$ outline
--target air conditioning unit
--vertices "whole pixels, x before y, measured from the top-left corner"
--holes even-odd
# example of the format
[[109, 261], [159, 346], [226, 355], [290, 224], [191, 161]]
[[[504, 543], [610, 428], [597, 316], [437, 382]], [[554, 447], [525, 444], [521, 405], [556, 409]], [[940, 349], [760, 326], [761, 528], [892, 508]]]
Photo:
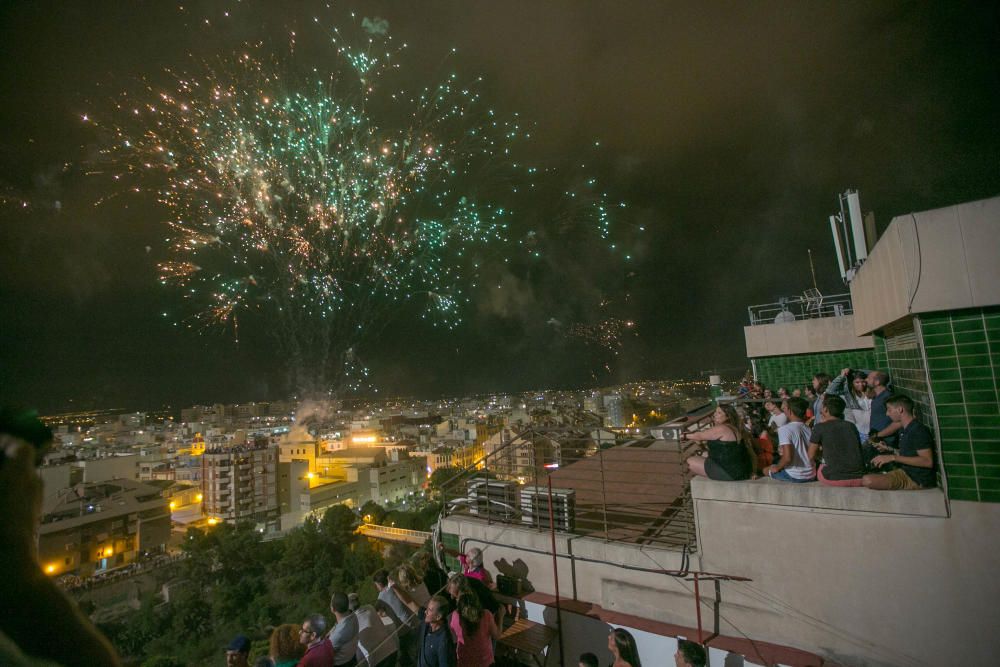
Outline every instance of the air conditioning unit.
[[469, 510], [471, 514], [501, 518], [510, 518], [516, 513], [518, 484], [512, 481], [490, 480], [482, 478], [473, 478], [467, 482], [467, 492], [470, 503]]
[[[521, 489], [520, 496], [520, 504], [522, 516], [522, 523], [545, 529], [551, 528], [549, 509], [549, 488], [540, 486], [526, 486]], [[552, 500], [552, 517], [554, 521], [556, 530], [562, 532], [575, 532], [575, 489], [552, 488], [551, 492]]]

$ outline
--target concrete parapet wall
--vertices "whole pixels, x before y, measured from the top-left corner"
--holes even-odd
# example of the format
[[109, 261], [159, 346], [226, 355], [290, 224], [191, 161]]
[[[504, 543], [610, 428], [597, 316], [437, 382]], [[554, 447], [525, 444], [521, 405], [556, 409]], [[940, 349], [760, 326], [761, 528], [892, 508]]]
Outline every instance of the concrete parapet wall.
[[[620, 611], [667, 623], [685, 624], [693, 614], [694, 604], [689, 584], [649, 570], [677, 570], [682, 568], [682, 554], [677, 551], [612, 542], [557, 533], [556, 542], [560, 591], [563, 597], [596, 603], [607, 609]], [[473, 546], [483, 549], [486, 566], [494, 573], [512, 569], [526, 578], [537, 591], [555, 594], [550, 533], [503, 524], [490, 524], [473, 517], [450, 516], [443, 521], [442, 531], [461, 536], [461, 549]], [[698, 557], [693, 557], [691, 567], [696, 567]]]
[[858, 513], [936, 517], [948, 517], [948, 508], [944, 493], [939, 489], [930, 489], [905, 493], [886, 493], [863, 488], [830, 487], [817, 483], [794, 484], [765, 479], [741, 482], [715, 483], [696, 478], [691, 484], [693, 500], [746, 503], [758, 505], [770, 505], [796, 509], [807, 508], [811, 510], [835, 510]]
[[871, 336], [858, 336], [855, 332], [854, 316], [850, 315], [838, 316], [769, 324], [761, 324], [744, 327], [747, 357], [751, 358], [872, 348], [874, 344]]
[[858, 334], [869, 334], [914, 313], [923, 313], [1000, 305], [1000, 223], [1000, 196], [943, 208], [895, 217], [860, 268], [850, 286], [855, 316], [855, 329]]
[[995, 630], [998, 621], [996, 572], [1000, 562], [1000, 507], [978, 503], [952, 502], [950, 518], [938, 512], [944, 501], [941, 492], [877, 492], [861, 489], [839, 489], [772, 482], [737, 484], [696, 479], [691, 484], [704, 569], [748, 576], [754, 581], [748, 583], [726, 582], [722, 589], [722, 612], [730, 632], [742, 631], [753, 637], [794, 645], [849, 665], [905, 665], [996, 664], [1000, 658], [1000, 645]]

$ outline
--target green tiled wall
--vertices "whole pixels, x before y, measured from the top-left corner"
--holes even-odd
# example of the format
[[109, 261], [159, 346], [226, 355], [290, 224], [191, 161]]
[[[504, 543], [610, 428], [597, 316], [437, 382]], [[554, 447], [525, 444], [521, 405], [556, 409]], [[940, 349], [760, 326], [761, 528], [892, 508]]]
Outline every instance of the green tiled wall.
[[933, 430], [935, 425], [935, 416], [931, 406], [930, 391], [927, 381], [927, 371], [924, 365], [922, 350], [912, 321], [885, 332], [885, 336], [881, 340], [881, 346], [886, 357], [882, 367], [889, 373], [895, 393], [908, 395], [916, 404], [917, 417]]
[[886, 345], [886, 341], [884, 337], [876, 333], [873, 335], [874, 345], [874, 349], [875, 369], [888, 369], [888, 363]]
[[783, 386], [790, 390], [795, 387], [803, 387], [809, 385], [814, 374], [818, 372], [825, 372], [833, 376], [846, 367], [870, 369], [874, 368], [875, 358], [871, 349], [764, 357], [755, 359], [758, 379], [768, 388], [776, 389]]
[[[441, 541], [447, 549], [455, 551], [460, 551], [460, 539], [458, 535], [442, 532], [441, 535]], [[458, 558], [447, 554], [444, 559], [447, 571], [461, 572], [461, 566]]]
[[1000, 378], [1000, 306], [925, 315], [920, 315], [920, 325], [940, 431], [941, 449], [948, 480], [949, 496], [954, 499], [1000, 502]]

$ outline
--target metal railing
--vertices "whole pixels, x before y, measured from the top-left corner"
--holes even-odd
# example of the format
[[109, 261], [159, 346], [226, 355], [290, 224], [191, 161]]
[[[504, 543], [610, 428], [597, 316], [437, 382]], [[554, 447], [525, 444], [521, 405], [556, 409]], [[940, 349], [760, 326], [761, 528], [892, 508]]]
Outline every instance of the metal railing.
[[696, 546], [693, 507], [685, 461], [698, 445], [678, 439], [682, 431], [701, 430], [710, 420], [713, 407], [707, 406], [629, 439], [604, 428], [531, 426], [504, 436], [498, 443], [487, 443], [484, 458], [443, 485], [441, 493], [445, 513], [475, 516], [490, 523], [516, 524], [526, 529], [549, 531], [554, 524], [556, 531], [605, 540], [693, 551]]
[[823, 295], [816, 290], [810, 289], [801, 295], [780, 299], [779, 302], [749, 306], [748, 311], [750, 325], [756, 325], [777, 323], [808, 319], [831, 317], [837, 317], [853, 314], [853, 307], [850, 293], [831, 295]]
[[364, 523], [357, 528], [358, 533], [372, 538], [417, 545], [423, 545], [431, 536], [430, 532], [399, 528], [392, 526], [388, 526]]

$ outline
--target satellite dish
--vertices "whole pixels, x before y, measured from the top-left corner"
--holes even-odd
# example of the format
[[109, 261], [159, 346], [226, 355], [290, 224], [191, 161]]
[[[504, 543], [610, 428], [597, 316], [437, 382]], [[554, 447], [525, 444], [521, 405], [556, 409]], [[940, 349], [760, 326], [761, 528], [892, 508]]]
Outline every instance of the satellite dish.
[[792, 322], [796, 319], [795, 314], [787, 310], [782, 310], [776, 315], [774, 319], [774, 323], [783, 323]]

